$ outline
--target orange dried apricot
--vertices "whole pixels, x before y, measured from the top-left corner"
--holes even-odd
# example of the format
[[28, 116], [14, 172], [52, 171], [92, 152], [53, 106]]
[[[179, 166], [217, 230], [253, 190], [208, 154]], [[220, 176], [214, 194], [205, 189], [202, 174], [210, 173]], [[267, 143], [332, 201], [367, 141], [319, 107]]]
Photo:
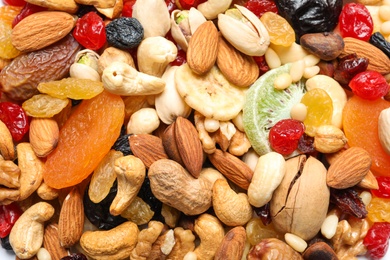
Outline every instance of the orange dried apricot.
[[108, 152], [120, 134], [124, 119], [124, 104], [121, 97], [105, 91], [92, 99], [84, 100], [76, 108], [60, 131], [58, 145], [54, 151], [48, 155], [45, 165], [44, 176], [45, 183], [54, 188], [59, 189], [76, 185], [89, 176]]
[[386, 108], [390, 107], [390, 102], [383, 99], [379, 99], [374, 101], [365, 100], [357, 96], [352, 96], [347, 102], [343, 111], [343, 126], [346, 137], [347, 137], [349, 146], [355, 146], [363, 148], [370, 153], [372, 160], [371, 170], [375, 175], [390, 176], [390, 157], [383, 149], [379, 141], [378, 132], [378, 118], [381, 111]]

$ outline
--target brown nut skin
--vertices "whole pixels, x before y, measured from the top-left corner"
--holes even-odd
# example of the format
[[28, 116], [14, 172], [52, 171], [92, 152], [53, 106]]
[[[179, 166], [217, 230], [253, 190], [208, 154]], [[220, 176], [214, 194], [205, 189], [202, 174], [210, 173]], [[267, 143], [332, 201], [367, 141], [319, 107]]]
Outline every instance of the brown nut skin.
[[214, 259], [217, 260], [226, 260], [231, 259], [229, 260], [239, 259], [241, 258], [244, 252], [246, 237], [246, 233], [245, 228], [241, 226], [238, 226], [233, 228], [225, 234], [225, 236], [216, 253]]
[[249, 260], [274, 260], [281, 259], [298, 260], [302, 259], [302, 256], [288, 245], [284, 242], [276, 238], [267, 238], [269, 239], [264, 239], [250, 249], [247, 258]]
[[316, 242], [306, 249], [302, 256], [304, 260], [317, 260], [322, 259], [333, 260], [337, 260], [338, 258], [335, 252], [334, 251], [327, 243], [323, 242]]
[[286, 161], [286, 173], [281, 183], [275, 191], [271, 200], [270, 208], [272, 220], [277, 231], [281, 233], [292, 233], [306, 240], [313, 238], [319, 231], [327, 213], [330, 197], [330, 192], [326, 182], [326, 168], [320, 161], [313, 157], [306, 158], [305, 154], [292, 158]]

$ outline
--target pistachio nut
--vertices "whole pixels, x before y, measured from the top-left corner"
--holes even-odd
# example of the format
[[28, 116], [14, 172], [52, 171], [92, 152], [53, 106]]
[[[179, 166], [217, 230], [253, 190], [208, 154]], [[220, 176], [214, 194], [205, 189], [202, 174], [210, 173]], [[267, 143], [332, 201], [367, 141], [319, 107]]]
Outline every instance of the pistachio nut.
[[144, 38], [155, 36], [165, 36], [170, 29], [171, 25], [169, 12], [167, 6], [164, 1], [156, 0], [137, 0], [133, 7], [132, 17], [137, 19], [140, 22], [144, 29]]
[[270, 38], [268, 32], [265, 27], [257, 16], [245, 7], [239, 5], [235, 5], [236, 8], [228, 9], [223, 15], [222, 13], [218, 15], [218, 26], [224, 38], [228, 41], [237, 49], [243, 53], [250, 56], [260, 56], [264, 55], [270, 43]]
[[192, 35], [201, 24], [207, 21], [203, 14], [195, 8], [191, 7], [190, 10], [183, 10], [175, 9], [171, 14], [171, 33], [173, 38], [181, 48], [185, 51], [187, 51], [189, 41]]
[[197, 9], [208, 19], [211, 20], [217, 18], [219, 14], [225, 12], [230, 6], [232, 2], [232, 0], [209, 0], [207, 1], [198, 5]]
[[97, 53], [93, 51], [88, 49], [83, 49], [85, 50], [80, 51], [76, 54], [75, 61], [71, 66], [69, 71], [72, 78], [87, 79], [95, 80], [96, 81], [100, 81], [100, 76], [98, 72], [98, 61], [100, 57]]
[[159, 36], [155, 36], [153, 37], [149, 37], [143, 40], [138, 47], [137, 52], [137, 58], [139, 71], [153, 76], [160, 77], [162, 76], [169, 63], [175, 60], [178, 51], [176, 45], [171, 41], [163, 37]]
[[286, 160], [286, 170], [285, 175], [281, 183], [273, 194], [270, 204], [271, 214], [272, 220], [277, 231], [283, 233], [292, 233], [306, 240], [313, 238], [320, 230], [322, 224], [326, 217], [330, 198], [330, 192], [326, 182], [326, 175], [327, 171], [325, 167], [320, 161], [313, 157], [306, 158], [305, 154]]

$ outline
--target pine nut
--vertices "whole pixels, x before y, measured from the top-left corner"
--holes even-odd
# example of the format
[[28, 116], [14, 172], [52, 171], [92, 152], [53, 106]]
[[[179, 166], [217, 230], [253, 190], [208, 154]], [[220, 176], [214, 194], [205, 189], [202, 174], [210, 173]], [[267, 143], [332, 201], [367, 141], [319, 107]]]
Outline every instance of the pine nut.
[[298, 120], [302, 122], [304, 121], [307, 115], [307, 106], [302, 103], [297, 103], [291, 108], [290, 115], [292, 119]]
[[285, 239], [286, 243], [292, 247], [292, 248], [298, 252], [302, 252], [307, 248], [307, 244], [305, 240], [304, 240], [298, 236], [290, 233], [286, 233], [285, 235]]
[[386, 35], [390, 34], [390, 21], [387, 21], [383, 23], [382, 24], [380, 28], [380, 32], [384, 35]]
[[272, 69], [277, 68], [281, 66], [281, 61], [279, 57], [275, 51], [271, 48], [269, 47], [265, 53], [265, 59], [270, 69]]
[[304, 60], [299, 60], [293, 63], [292, 64], [290, 71], [291, 79], [292, 77], [292, 82], [296, 82], [300, 80], [302, 78], [305, 68], [305, 64]]
[[310, 55], [305, 56], [303, 59], [304, 62], [306, 67], [310, 67], [315, 65], [319, 63], [320, 59], [320, 58], [312, 54], [308, 54]]
[[359, 195], [363, 202], [366, 207], [369, 205], [372, 199], [372, 197], [371, 193], [367, 191], [364, 191], [359, 194], [361, 195]]
[[390, 19], [390, 5], [383, 5], [379, 7], [379, 11], [378, 12], [379, 18], [383, 20], [384, 21], [389, 21]]
[[308, 79], [318, 74], [320, 70], [321, 69], [317, 66], [314, 66], [310, 67], [306, 67], [304, 71], [303, 77], [307, 79]]
[[50, 260], [52, 259], [50, 253], [46, 249], [42, 247], [43, 248], [40, 248], [36, 256], [37, 256], [38, 260]]
[[338, 216], [334, 214], [330, 215], [328, 215], [324, 221], [321, 227], [321, 231], [322, 235], [328, 239], [330, 239], [335, 235], [337, 228], [339, 220]]
[[279, 90], [283, 90], [289, 87], [292, 83], [292, 79], [290, 74], [288, 73], [283, 73], [276, 78], [274, 82], [274, 88]]
[[205, 130], [210, 133], [217, 131], [220, 127], [220, 123], [219, 120], [217, 120], [209, 118], [205, 118], [204, 123]]

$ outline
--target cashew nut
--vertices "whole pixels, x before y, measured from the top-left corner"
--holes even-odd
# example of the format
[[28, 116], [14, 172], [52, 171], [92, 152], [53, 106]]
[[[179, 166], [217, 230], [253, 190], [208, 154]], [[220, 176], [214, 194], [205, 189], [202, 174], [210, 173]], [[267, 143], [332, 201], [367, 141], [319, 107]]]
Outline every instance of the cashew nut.
[[152, 108], [142, 108], [132, 114], [129, 121], [127, 125], [127, 134], [152, 134], [152, 132], [158, 128], [160, 124], [160, 120], [157, 113], [156, 109]]
[[98, 60], [98, 70], [99, 74], [102, 74], [105, 68], [109, 66], [114, 62], [123, 62], [129, 65], [134, 68], [135, 68], [134, 60], [129, 52], [113, 47], [107, 47], [101, 55]]
[[59, 190], [53, 188], [49, 186], [44, 182], [43, 181], [39, 187], [38, 187], [37, 192], [38, 196], [42, 199], [45, 200], [52, 200], [58, 197], [59, 195]]
[[5, 124], [0, 120], [0, 155], [6, 160], [14, 160], [16, 155], [14, 146], [12, 136], [9, 130]]
[[187, 215], [196, 215], [205, 212], [211, 205], [212, 187], [212, 183], [207, 179], [200, 177], [196, 179], [178, 163], [172, 160], [166, 159], [160, 159], [152, 164], [149, 169], [148, 176], [150, 180], [150, 186], [153, 193], [160, 201], [168, 205], [177, 209]]
[[96, 8], [98, 12], [106, 16], [107, 18], [112, 19], [118, 18], [121, 14], [123, 9], [123, 0], [116, 0], [114, 6], [109, 8], [100, 8], [98, 7]]
[[139, 232], [138, 237], [137, 243], [133, 250], [131, 252], [130, 256], [130, 260], [146, 260], [149, 256], [151, 252], [152, 245], [157, 239], [161, 233], [164, 227], [163, 223], [156, 221], [151, 221], [148, 223], [148, 227], [144, 229]]
[[124, 259], [129, 257], [131, 253], [137, 242], [137, 239], [139, 232], [138, 226], [131, 221], [127, 221], [114, 228], [110, 230], [104, 231], [87, 231], [83, 233], [80, 240], [80, 244], [82, 248], [88, 256], [94, 259], [99, 260], [104, 260], [108, 259], [113, 260], [119, 260]]
[[248, 188], [248, 197], [250, 204], [256, 207], [262, 207], [271, 200], [274, 190], [278, 187], [282, 180], [285, 174], [286, 170], [286, 165], [284, 157], [280, 154], [275, 152], [271, 152], [259, 157], [251, 182]]
[[223, 239], [225, 234], [223, 226], [221, 222], [215, 217], [206, 213], [199, 216], [195, 221], [194, 230], [200, 239], [200, 243], [198, 247], [194, 251], [198, 259], [214, 259], [214, 256]]
[[20, 196], [19, 200], [23, 200], [30, 196], [40, 185], [43, 179], [44, 163], [36, 155], [32, 148], [31, 143], [18, 143], [17, 148], [18, 164], [21, 172], [19, 180], [20, 182]]
[[217, 18], [218, 14], [225, 12], [230, 6], [232, 2], [232, 0], [209, 0], [205, 2], [199, 5], [198, 5], [197, 9], [208, 19], [211, 20]]
[[49, 204], [45, 202], [38, 202], [26, 210], [19, 218], [15, 223], [10, 233], [9, 238], [10, 243], [16, 255], [21, 259], [26, 259], [30, 258], [36, 254], [41, 247], [43, 242], [44, 226], [44, 222], [49, 220], [53, 216], [54, 212], [54, 208]]
[[139, 71], [153, 76], [160, 77], [162, 76], [169, 63], [175, 60], [178, 51], [176, 45], [171, 41], [161, 36], [156, 36], [152, 37], [149, 37], [143, 40], [138, 47], [137, 52], [137, 58]]
[[102, 81], [106, 90], [114, 94], [126, 96], [139, 95], [149, 95], [161, 93], [165, 87], [165, 81], [157, 77], [146, 74], [138, 71], [134, 68], [127, 64], [123, 62], [118, 62], [114, 62], [104, 69], [102, 76]]
[[145, 178], [146, 172], [145, 166], [140, 159], [132, 155], [121, 157], [115, 160], [115, 171], [117, 175], [118, 189], [117, 193], [114, 199], [111, 204], [110, 209], [110, 213], [115, 216], [119, 215], [123, 211], [130, 205], [138, 193], [140, 189]]
[[220, 220], [225, 224], [229, 226], [235, 226], [244, 225], [251, 219], [253, 211], [251, 206], [248, 200], [248, 196], [244, 193], [237, 193], [231, 188], [226, 180], [219, 179], [214, 183], [213, 190], [213, 206], [215, 213]]

